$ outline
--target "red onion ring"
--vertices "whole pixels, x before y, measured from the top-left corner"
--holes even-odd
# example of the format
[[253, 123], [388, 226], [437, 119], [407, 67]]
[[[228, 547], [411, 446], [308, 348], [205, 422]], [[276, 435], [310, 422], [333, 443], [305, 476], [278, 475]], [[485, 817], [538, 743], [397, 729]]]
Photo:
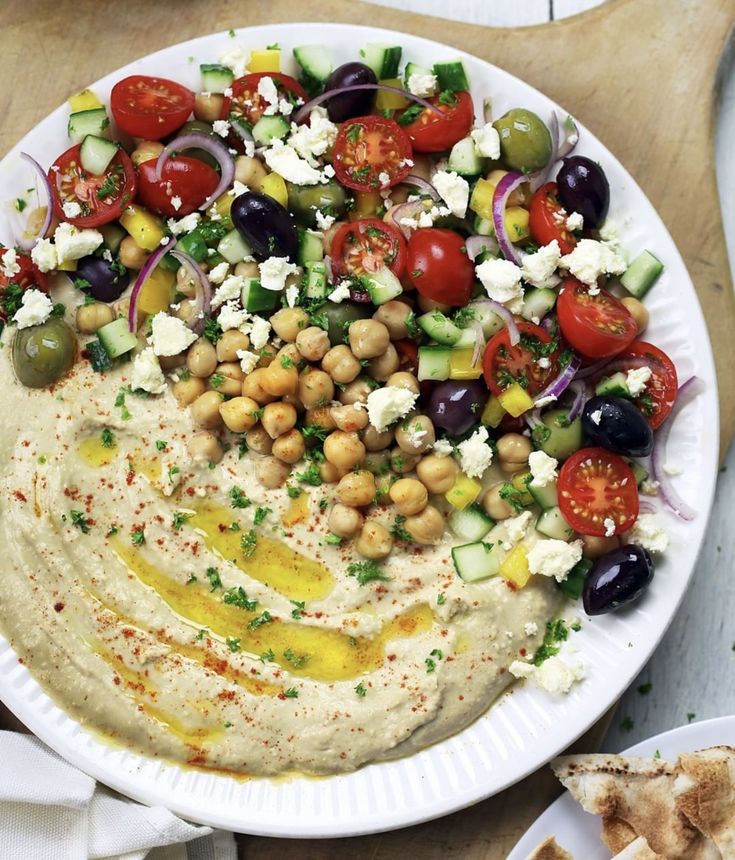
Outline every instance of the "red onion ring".
[[25, 238], [25, 231], [18, 240], [17, 243], [23, 250], [28, 251], [32, 249], [38, 239], [45, 237], [53, 220], [54, 214], [54, 200], [50, 181], [47, 174], [36, 159], [27, 153], [21, 152], [20, 157], [29, 163], [37, 173], [40, 178], [47, 195], [47, 210], [43, 225], [38, 234], [30, 239]]
[[318, 106], [333, 97], [345, 93], [366, 90], [382, 90], [398, 94], [421, 105], [425, 108], [443, 116], [443, 111], [425, 99], [417, 96], [407, 90], [379, 83], [365, 83], [331, 89], [315, 97], [301, 106], [294, 116], [294, 121], [298, 124], [306, 120], [312, 109]]
[[639, 497], [639, 513], [656, 513], [657, 508], [652, 502], [645, 500], [641, 500]]
[[[564, 132], [564, 138], [559, 141], [556, 154], [557, 160], [562, 159], [571, 153], [576, 146], [579, 140], [579, 131], [573, 118], [568, 114], [560, 127]], [[556, 111], [553, 116], [556, 118]]]
[[509, 334], [509, 342], [511, 346], [515, 346], [520, 340], [520, 333], [513, 315], [510, 310], [500, 303], [490, 298], [482, 298], [474, 301], [473, 304], [482, 304], [490, 307], [492, 311], [498, 315], [504, 322]]
[[193, 278], [196, 286], [195, 303], [193, 310], [192, 320], [189, 324], [189, 328], [196, 334], [201, 334], [204, 327], [204, 316], [210, 313], [211, 309], [212, 289], [209, 279], [193, 257], [174, 248], [170, 254], [182, 264]]
[[422, 200], [417, 200], [397, 205], [392, 211], [392, 218], [395, 225], [401, 232], [408, 242], [412, 234], [411, 232], [413, 228], [400, 223], [402, 219], [415, 218], [426, 210]]
[[176, 240], [172, 237], [168, 237], [166, 243], [159, 246], [156, 250], [152, 252], [139, 272], [132, 289], [130, 297], [130, 303], [128, 313], [128, 322], [130, 333], [136, 333], [137, 329], [137, 315], [139, 296], [145, 282], [165, 254], [175, 246]]
[[422, 192], [431, 196], [434, 201], [438, 201], [441, 199], [439, 194], [433, 185], [427, 180], [414, 174], [410, 174], [404, 178], [400, 184], [404, 184], [413, 186], [421, 190]]
[[484, 333], [481, 323], [477, 320], [473, 320], [471, 326], [475, 333], [476, 338], [472, 356], [471, 365], [472, 367], [476, 367], [485, 348], [486, 344]]
[[535, 399], [536, 404], [548, 397], [553, 397], [557, 400], [571, 383], [580, 367], [582, 361], [575, 354], [567, 365], [559, 374], [543, 391], [539, 393]]
[[326, 274], [327, 281], [331, 284], [335, 283], [334, 273], [334, 269], [331, 256], [325, 255], [323, 261], [325, 266]]
[[581, 414], [587, 399], [586, 392], [586, 386], [584, 382], [579, 380], [572, 380], [569, 384], [569, 389], [575, 392], [575, 398], [569, 410], [567, 417], [570, 422], [575, 420]]
[[523, 417], [530, 429], [533, 430], [535, 427], [543, 425], [540, 415], [540, 408], [536, 408], [528, 412], [524, 413]]
[[611, 362], [611, 359], [606, 358], [582, 367], [577, 373], [575, 379], [580, 380], [589, 378], [606, 369]]
[[465, 246], [467, 251], [467, 254], [473, 262], [484, 250], [494, 253], [498, 250], [499, 246], [495, 237], [480, 235], [474, 235], [468, 237], [465, 242]]
[[521, 260], [507, 233], [505, 225], [505, 211], [508, 198], [519, 186], [528, 181], [528, 176], [518, 172], [510, 172], [501, 178], [495, 189], [492, 206], [493, 222], [499, 245], [504, 257], [517, 265], [521, 265]]
[[161, 180], [163, 166], [172, 153], [194, 148], [202, 149], [209, 153], [217, 162], [220, 168], [220, 181], [215, 189], [198, 208], [201, 211], [206, 210], [232, 184], [235, 173], [234, 161], [227, 148], [223, 143], [206, 134], [198, 132], [191, 132], [177, 137], [165, 146], [158, 158], [155, 169], [155, 177], [157, 181]]

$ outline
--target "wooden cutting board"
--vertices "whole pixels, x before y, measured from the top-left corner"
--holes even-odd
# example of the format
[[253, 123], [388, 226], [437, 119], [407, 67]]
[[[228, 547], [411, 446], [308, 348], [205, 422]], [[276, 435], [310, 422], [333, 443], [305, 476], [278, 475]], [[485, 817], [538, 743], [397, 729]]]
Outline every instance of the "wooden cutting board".
[[[735, 381], [729, 367], [735, 308], [715, 181], [713, 129], [719, 63], [735, 22], [734, 0], [615, 0], [581, 15], [537, 27], [504, 29], [478, 27], [342, 0], [242, 0], [237, 5], [225, 0], [128, 1], [118, 8], [95, 0], [3, 0], [0, 11], [0, 114], [4, 119], [0, 134], [0, 156], [68, 95], [116, 68], [159, 48], [216, 30], [287, 21], [334, 21], [381, 26], [436, 39], [491, 61], [538, 87], [587, 125], [623, 161], [663, 217], [686, 262], [698, 292], [712, 340], [720, 388], [722, 450], [729, 444], [735, 430]], [[559, 791], [547, 767], [508, 792], [446, 818], [389, 834], [333, 841], [292, 841], [247, 837], [240, 840], [241, 856], [253, 860], [280, 858], [326, 860], [338, 854], [345, 860], [390, 858], [412, 854], [426, 860], [457, 857], [466, 860], [502, 860], [526, 828]], [[609, 722], [609, 715], [577, 743], [577, 750], [596, 750]]]

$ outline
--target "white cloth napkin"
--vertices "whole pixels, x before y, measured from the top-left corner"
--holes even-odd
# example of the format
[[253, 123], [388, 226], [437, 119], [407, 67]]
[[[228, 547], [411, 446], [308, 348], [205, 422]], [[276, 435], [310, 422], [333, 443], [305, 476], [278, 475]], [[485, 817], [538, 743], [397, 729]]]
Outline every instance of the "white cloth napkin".
[[66, 762], [35, 737], [0, 730], [0, 859], [15, 860], [145, 860], [236, 860], [237, 854], [233, 834], [183, 822], [164, 807], [147, 807], [122, 797], [102, 786]]

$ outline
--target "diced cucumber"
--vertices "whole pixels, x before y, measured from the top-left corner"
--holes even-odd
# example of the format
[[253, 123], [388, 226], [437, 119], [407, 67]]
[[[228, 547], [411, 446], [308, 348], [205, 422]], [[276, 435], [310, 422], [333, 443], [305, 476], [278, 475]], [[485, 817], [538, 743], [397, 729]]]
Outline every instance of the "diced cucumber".
[[408, 62], [405, 67], [404, 74], [404, 84], [408, 90], [409, 80], [412, 75], [420, 75], [424, 76], [433, 74], [432, 70], [411, 62]]
[[482, 172], [484, 163], [483, 159], [477, 153], [474, 142], [470, 137], [466, 137], [457, 142], [452, 148], [448, 160], [448, 170], [453, 171], [462, 176], [477, 176]]
[[[177, 250], [187, 254], [198, 262], [202, 262], [206, 259], [209, 260], [208, 249], [205, 241], [198, 229], [194, 229], [193, 231], [182, 236], [177, 243]], [[181, 265], [178, 260], [169, 253], [167, 253], [160, 262], [160, 266], [167, 271], [174, 272], [178, 271]]]
[[97, 228], [103, 236], [105, 247], [113, 254], [117, 254], [122, 241], [128, 234], [117, 222], [111, 222], [106, 224], [102, 225]]
[[467, 582], [474, 582], [498, 575], [500, 566], [499, 552], [496, 545], [478, 541], [451, 548], [451, 553], [455, 568], [460, 578]]
[[306, 229], [299, 229], [298, 264], [303, 266], [307, 263], [313, 261], [321, 261], [324, 257], [324, 249], [320, 233]]
[[332, 72], [333, 66], [330, 50], [323, 45], [307, 45], [298, 47], [293, 49], [293, 53], [295, 58], [305, 73], [315, 80], [323, 84], [326, 82]]
[[574, 531], [562, 515], [561, 510], [557, 507], [552, 507], [545, 511], [540, 515], [536, 524], [536, 531], [549, 538], [565, 541], [570, 540], [574, 533]]
[[533, 479], [528, 484], [528, 489], [531, 494], [538, 505], [544, 510], [556, 507], [558, 505], [557, 486], [555, 481], [551, 481], [543, 486], [539, 486]]
[[129, 330], [128, 320], [123, 317], [119, 317], [103, 326], [97, 332], [97, 336], [99, 341], [102, 345], [110, 358], [116, 358], [132, 350], [138, 343], [137, 336]]
[[310, 299], [325, 299], [328, 292], [326, 264], [322, 261], [306, 261], [303, 282], [305, 296]]
[[77, 112], [70, 115], [67, 128], [69, 136], [73, 143], [79, 143], [88, 135], [103, 137], [110, 124], [105, 108], [95, 108]]
[[491, 237], [495, 237], [495, 228], [493, 222], [490, 220], [486, 219], [479, 215], [475, 215], [473, 229], [474, 233], [480, 235]]
[[637, 486], [640, 488], [644, 481], [648, 480], [649, 476], [649, 472], [639, 463], [633, 460], [629, 460], [628, 462], [632, 470], [636, 480]]
[[453, 532], [460, 540], [469, 541], [479, 541], [488, 533], [495, 523], [481, 508], [476, 505], [472, 505], [463, 510], [454, 510], [448, 518], [448, 522]]
[[586, 578], [593, 566], [593, 562], [586, 558], [582, 558], [571, 570], [564, 581], [557, 583], [559, 590], [571, 599], [578, 600], [582, 595]]
[[364, 61], [375, 73], [378, 79], [381, 80], [398, 77], [398, 69], [402, 54], [402, 48], [398, 46], [392, 46], [381, 43], [368, 43], [361, 52]]
[[217, 252], [229, 263], [233, 265], [244, 260], [252, 255], [252, 250], [237, 229], [233, 229], [222, 238], [217, 247]]
[[103, 372], [112, 369], [112, 361], [105, 348], [97, 338], [93, 338], [84, 346], [92, 369], [97, 372]]
[[85, 171], [96, 176], [103, 176], [120, 148], [117, 143], [101, 137], [89, 134], [83, 139], [80, 150], [80, 159], [81, 165]]
[[567, 409], [556, 409], [545, 412], [541, 417], [542, 423], [532, 429], [532, 438], [536, 445], [548, 455], [559, 460], [565, 459], [578, 449], [582, 447], [583, 435], [581, 418], [579, 416], [570, 423]]
[[375, 272], [363, 277], [362, 282], [369, 295], [374, 305], [381, 305], [393, 299], [397, 298], [403, 291], [400, 281], [388, 266], [384, 266]]
[[225, 89], [230, 88], [234, 78], [234, 73], [231, 69], [220, 64], [200, 64], [200, 68], [203, 91], [218, 94], [224, 93]]
[[282, 139], [290, 132], [290, 122], [281, 115], [277, 116], [262, 116], [255, 124], [252, 129], [252, 135], [256, 143], [262, 146], [267, 146], [271, 144], [273, 140]]
[[470, 86], [464, 65], [461, 59], [436, 63], [433, 65], [433, 72], [437, 78], [438, 87], [440, 91], [449, 90], [456, 92], [470, 89]]
[[603, 377], [596, 386], [595, 391], [596, 395], [601, 396], [616, 396], [629, 398], [631, 397], [626, 374], [619, 370], [608, 377]]
[[424, 380], [441, 381], [449, 379], [452, 349], [444, 346], [421, 346], [418, 350], [418, 378], [420, 381]]
[[419, 316], [416, 321], [420, 328], [431, 338], [438, 343], [443, 345], [452, 346], [456, 344], [462, 335], [462, 330], [457, 327], [451, 320], [438, 310], [434, 310]]
[[460, 337], [453, 346], [456, 349], [471, 349], [475, 347], [477, 339], [477, 334], [473, 328], [467, 328], [463, 329], [460, 329]]
[[664, 270], [664, 264], [649, 251], [643, 250], [632, 262], [620, 279], [621, 283], [629, 293], [640, 300], [650, 289]]
[[264, 289], [261, 285], [259, 279], [253, 277], [246, 279], [241, 291], [241, 301], [244, 309], [251, 312], [255, 312], [275, 309], [281, 294], [278, 292]]
[[479, 322], [483, 330], [484, 335], [488, 339], [501, 330], [505, 324], [501, 317], [496, 314], [491, 308], [479, 302], [477, 303], [471, 303], [466, 307], [472, 310], [474, 320]]
[[544, 288], [539, 289], [535, 288], [529, 290], [525, 293], [521, 315], [524, 319], [538, 323], [547, 314], [554, 308], [557, 297], [555, 290]]

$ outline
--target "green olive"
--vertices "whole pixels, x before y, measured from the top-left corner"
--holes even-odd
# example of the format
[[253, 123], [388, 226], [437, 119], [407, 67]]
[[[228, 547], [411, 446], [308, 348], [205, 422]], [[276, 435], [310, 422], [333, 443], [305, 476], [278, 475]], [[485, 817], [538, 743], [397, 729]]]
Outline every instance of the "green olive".
[[516, 108], [509, 111], [492, 124], [499, 134], [502, 161], [511, 169], [523, 172], [532, 172], [542, 169], [548, 162], [551, 156], [552, 144], [550, 132], [542, 120], [534, 113], [526, 109]]
[[316, 210], [339, 218], [346, 212], [346, 194], [344, 188], [335, 181], [331, 180], [325, 184], [310, 186], [299, 186], [287, 182], [288, 196], [288, 206], [298, 224], [307, 227], [317, 227]]
[[[184, 124], [179, 131], [179, 135], [188, 134], [192, 132], [200, 133], [211, 136], [216, 140], [222, 140], [214, 131], [211, 124], [198, 120], [193, 120]], [[186, 150], [183, 154], [189, 157], [195, 158], [206, 163], [215, 168], [219, 165], [214, 157], [204, 150], [195, 147], [194, 149]]]
[[314, 313], [319, 316], [324, 315], [328, 323], [327, 333], [332, 346], [344, 343], [348, 325], [358, 319], [364, 319], [372, 316], [373, 308], [370, 303], [355, 303], [344, 301], [340, 303], [327, 302], [321, 305]]
[[581, 418], [577, 418], [570, 423], [567, 416], [567, 410], [561, 409], [555, 409], [549, 411], [542, 416], [543, 425], [538, 425], [533, 429], [532, 436], [536, 445], [548, 455], [557, 459], [565, 459], [581, 447], [583, 435]]
[[48, 388], [72, 368], [76, 355], [76, 338], [72, 330], [63, 320], [54, 318], [36, 326], [18, 330], [15, 334], [12, 345], [12, 360], [15, 373], [19, 381], [28, 388]]

